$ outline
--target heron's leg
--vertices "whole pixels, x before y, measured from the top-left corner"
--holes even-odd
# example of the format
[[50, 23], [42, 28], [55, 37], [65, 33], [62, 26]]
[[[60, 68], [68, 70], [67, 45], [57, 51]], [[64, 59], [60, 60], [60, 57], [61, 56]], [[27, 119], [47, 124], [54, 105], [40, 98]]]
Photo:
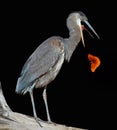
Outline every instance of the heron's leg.
[[51, 120], [49, 112], [47, 100], [46, 88], [45, 86], [43, 93], [43, 97], [46, 109], [46, 111], [48, 122], [51, 122]]
[[41, 119], [37, 117], [37, 115], [35, 107], [34, 99], [33, 94], [33, 90], [29, 91], [30, 96], [32, 105], [34, 118], [35, 118], [36, 122], [42, 127], [39, 121], [40, 119], [41, 121]]

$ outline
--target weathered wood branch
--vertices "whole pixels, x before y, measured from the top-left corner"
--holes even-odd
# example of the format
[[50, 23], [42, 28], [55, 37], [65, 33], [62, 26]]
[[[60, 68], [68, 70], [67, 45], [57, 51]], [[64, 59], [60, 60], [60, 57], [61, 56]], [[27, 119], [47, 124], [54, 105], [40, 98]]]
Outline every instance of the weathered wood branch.
[[49, 124], [45, 122], [46, 123], [42, 122], [41, 121], [41, 125], [44, 127], [40, 127], [38, 123], [33, 119], [35, 118], [25, 115], [15, 112], [12, 111], [8, 105], [3, 94], [1, 84], [0, 82], [0, 130], [83, 130], [83, 129], [71, 127], [69, 127], [65, 125], [55, 124], [57, 125], [53, 124]]

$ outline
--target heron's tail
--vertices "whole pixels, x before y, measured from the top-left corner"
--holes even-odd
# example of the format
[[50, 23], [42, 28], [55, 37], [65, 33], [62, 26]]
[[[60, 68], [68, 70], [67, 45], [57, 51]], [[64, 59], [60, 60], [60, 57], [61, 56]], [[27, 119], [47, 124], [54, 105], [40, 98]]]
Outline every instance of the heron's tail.
[[19, 94], [21, 93], [21, 89], [20, 85], [21, 87], [20, 83], [20, 79], [19, 77], [16, 85], [16, 87], [15, 92]]
[[25, 82], [27, 81], [23, 79], [22, 76], [20, 78], [19, 76], [16, 87], [15, 92], [19, 94], [23, 94], [23, 95], [30, 91], [35, 87], [36, 83], [37, 82], [33, 82], [29, 83], [31, 82]]
[[26, 85], [27, 87], [26, 83], [22, 82], [22, 78], [20, 77], [19, 77], [17, 82], [15, 92], [19, 94], [26, 94], [27, 90], [26, 87], [27, 89]]

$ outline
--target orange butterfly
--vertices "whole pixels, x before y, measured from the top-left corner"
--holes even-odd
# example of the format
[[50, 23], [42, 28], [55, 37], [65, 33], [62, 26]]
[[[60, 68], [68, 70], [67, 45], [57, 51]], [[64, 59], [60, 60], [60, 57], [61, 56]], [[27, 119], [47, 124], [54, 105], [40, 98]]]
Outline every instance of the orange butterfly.
[[95, 70], [99, 67], [101, 62], [99, 58], [96, 56], [91, 55], [93, 54], [88, 54], [88, 58], [91, 64], [91, 71], [94, 72], [95, 72]]

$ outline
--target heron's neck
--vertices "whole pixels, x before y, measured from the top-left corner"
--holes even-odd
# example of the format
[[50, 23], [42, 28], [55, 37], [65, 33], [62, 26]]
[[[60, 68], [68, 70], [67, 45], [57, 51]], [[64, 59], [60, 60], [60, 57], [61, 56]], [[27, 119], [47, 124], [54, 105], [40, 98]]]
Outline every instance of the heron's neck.
[[66, 59], [69, 63], [69, 61], [73, 53], [81, 39], [81, 38], [79, 30], [71, 30], [70, 33], [70, 35], [68, 39], [64, 39], [65, 47], [65, 61]]

